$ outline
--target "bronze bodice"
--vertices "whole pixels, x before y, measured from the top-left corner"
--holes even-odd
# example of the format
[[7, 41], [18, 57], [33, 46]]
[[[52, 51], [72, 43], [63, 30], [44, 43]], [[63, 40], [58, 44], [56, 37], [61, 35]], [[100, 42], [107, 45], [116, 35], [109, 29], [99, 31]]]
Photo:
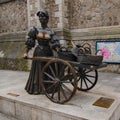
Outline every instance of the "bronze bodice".
[[41, 39], [47, 39], [45, 40], [51, 39], [51, 38], [50, 34], [44, 32], [40, 32], [37, 34], [37, 38], [38, 40]]

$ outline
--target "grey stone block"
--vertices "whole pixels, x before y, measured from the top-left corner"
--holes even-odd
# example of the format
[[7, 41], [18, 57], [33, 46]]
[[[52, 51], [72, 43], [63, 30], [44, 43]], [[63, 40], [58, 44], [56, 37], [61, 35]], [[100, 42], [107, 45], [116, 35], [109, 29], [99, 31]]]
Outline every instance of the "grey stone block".
[[33, 108], [32, 111], [32, 120], [52, 120], [52, 116], [51, 112], [45, 111], [41, 109], [42, 110], [36, 109]]
[[15, 104], [16, 110], [16, 118], [20, 120], [32, 120], [32, 108], [28, 106], [18, 103]]
[[0, 110], [1, 112], [10, 116], [16, 117], [15, 116], [15, 106], [14, 101], [9, 100], [0, 98]]

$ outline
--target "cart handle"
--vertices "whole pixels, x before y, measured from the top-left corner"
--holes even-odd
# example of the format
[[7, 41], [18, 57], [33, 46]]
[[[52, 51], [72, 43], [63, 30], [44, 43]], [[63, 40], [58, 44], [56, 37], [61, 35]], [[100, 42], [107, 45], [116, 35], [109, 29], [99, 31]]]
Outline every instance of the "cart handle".
[[53, 57], [28, 57], [23, 59], [30, 60], [34, 60], [47, 61], [57, 59], [59, 58]]

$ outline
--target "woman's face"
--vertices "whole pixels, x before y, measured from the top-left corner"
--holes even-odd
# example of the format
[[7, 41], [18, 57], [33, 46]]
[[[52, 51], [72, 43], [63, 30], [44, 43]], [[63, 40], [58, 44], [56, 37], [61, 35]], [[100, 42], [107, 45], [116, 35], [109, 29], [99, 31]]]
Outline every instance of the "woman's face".
[[39, 17], [39, 22], [40, 20], [41, 24], [47, 24], [48, 20], [48, 18], [43, 14], [42, 13]]

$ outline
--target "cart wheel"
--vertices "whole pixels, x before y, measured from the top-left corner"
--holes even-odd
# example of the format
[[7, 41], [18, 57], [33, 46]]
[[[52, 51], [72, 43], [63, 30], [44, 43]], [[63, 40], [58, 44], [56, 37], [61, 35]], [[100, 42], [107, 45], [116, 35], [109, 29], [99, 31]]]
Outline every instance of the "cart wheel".
[[[62, 104], [70, 100], [75, 93], [77, 88], [77, 79], [76, 74], [74, 69], [68, 62], [61, 59], [56, 59], [58, 58], [51, 60], [44, 66], [44, 67], [42, 71], [42, 77], [43, 83], [42, 81], [43, 85], [44, 91], [47, 97], [52, 101], [56, 103]], [[71, 79], [72, 79], [72, 81], [68, 80]], [[73, 83], [74, 85], [74, 86], [72, 85]], [[69, 70], [69, 74], [68, 72]]]
[[86, 91], [91, 89], [96, 85], [98, 78], [98, 74], [97, 70], [92, 70], [84, 68], [79, 68], [77, 77], [78, 85], [77, 89], [82, 91]]

